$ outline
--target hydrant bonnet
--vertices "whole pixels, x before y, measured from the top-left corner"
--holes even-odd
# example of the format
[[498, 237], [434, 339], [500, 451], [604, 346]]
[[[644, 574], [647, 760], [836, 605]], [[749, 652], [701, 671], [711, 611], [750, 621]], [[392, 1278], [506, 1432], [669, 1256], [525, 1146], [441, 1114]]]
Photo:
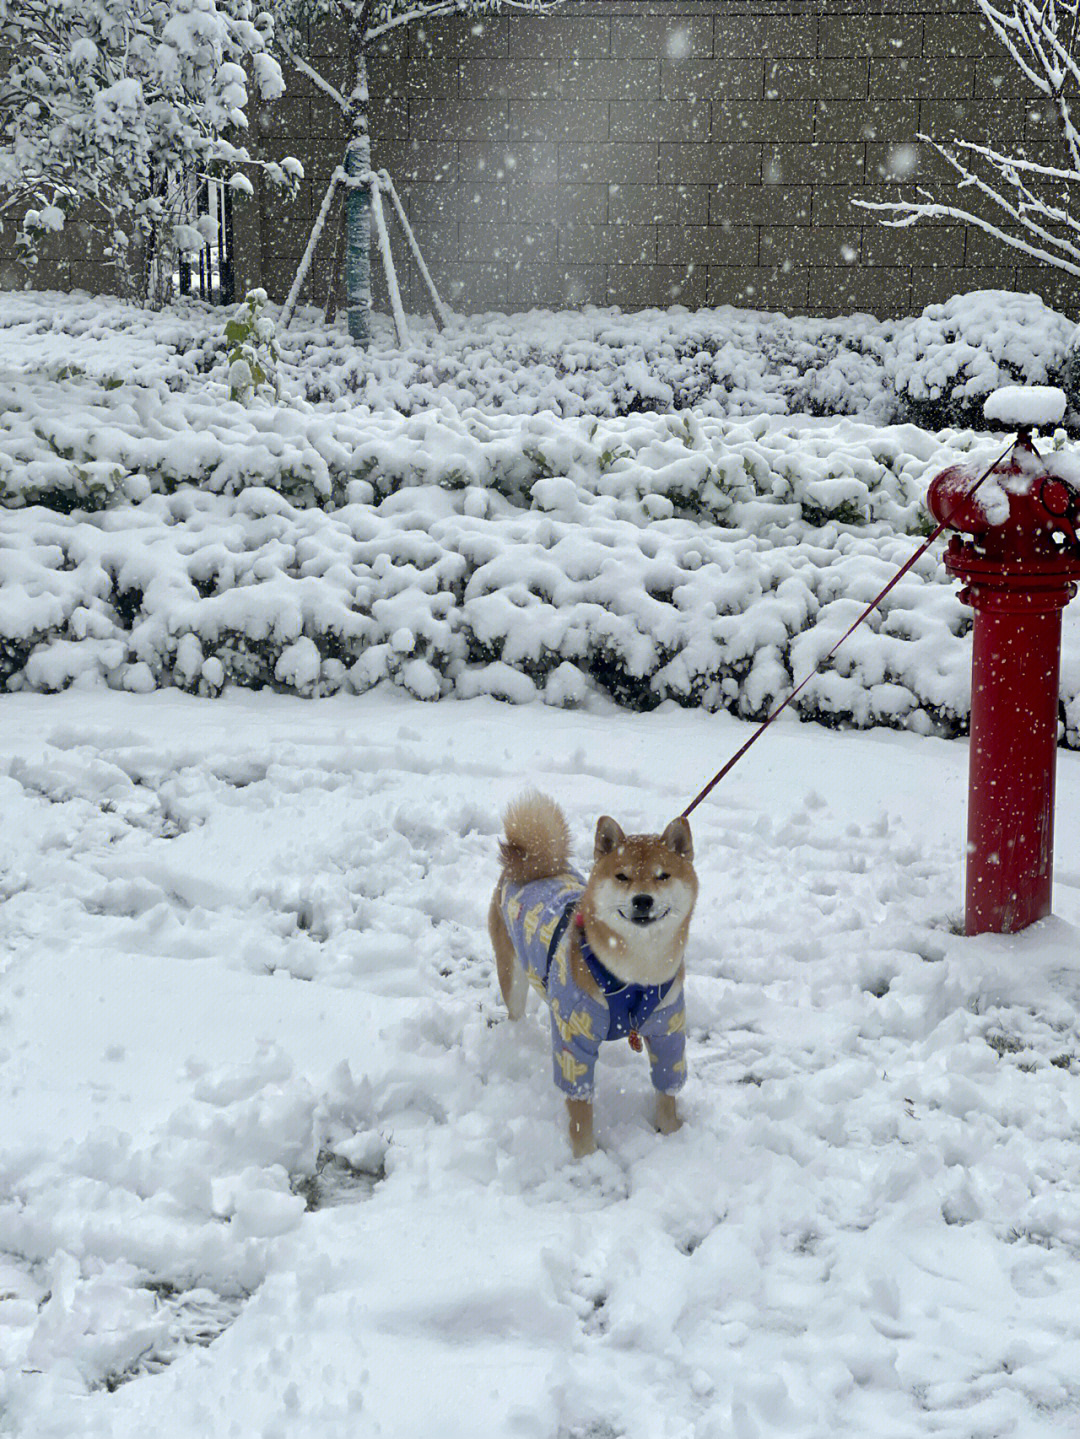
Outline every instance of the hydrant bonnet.
[[[976, 476], [966, 466], [952, 466], [940, 473], [931, 483], [926, 501], [934, 517], [951, 529], [972, 539], [964, 548], [974, 557], [990, 558], [1013, 565], [1060, 558], [1067, 552], [1076, 553], [1075, 525], [1080, 518], [1080, 491], [1044, 464], [1024, 436], [1020, 436], [1010, 456], [995, 466], [977, 492], [972, 492]], [[955, 541], [945, 559], [950, 568], [957, 554]]]

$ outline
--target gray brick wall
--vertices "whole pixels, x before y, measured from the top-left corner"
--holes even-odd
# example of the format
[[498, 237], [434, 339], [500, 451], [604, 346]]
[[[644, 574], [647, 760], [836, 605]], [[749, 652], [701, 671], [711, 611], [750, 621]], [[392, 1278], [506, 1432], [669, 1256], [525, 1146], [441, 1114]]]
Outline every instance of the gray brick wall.
[[[1047, 144], [1047, 124], [967, 0], [576, 0], [548, 19], [506, 14], [480, 22], [461, 19], [403, 32], [372, 64], [374, 159], [394, 176], [435, 278], [447, 299], [460, 311], [570, 305], [744, 305], [832, 315], [862, 308], [882, 315], [910, 313], [959, 291], [988, 287], [1032, 289], [1068, 311], [1077, 309], [1078, 285], [1062, 272], [1038, 266], [973, 228], [944, 223], [890, 231], [851, 200], [909, 197], [924, 183], [943, 199], [960, 199], [951, 170], [915, 133], [993, 140], [1034, 153]], [[268, 188], [238, 211], [241, 284], [262, 283], [279, 298], [286, 291], [344, 139], [336, 109], [298, 75], [284, 101], [258, 114], [256, 132], [269, 155], [297, 154], [309, 175], [299, 196], [287, 204]], [[313, 44], [332, 79], [345, 83], [344, 56], [332, 30], [322, 29]], [[399, 253], [407, 307], [423, 309], [423, 292], [401, 243]], [[311, 296], [321, 304], [329, 284], [330, 233], [315, 266]]]
[[[544, 19], [512, 16], [432, 27], [429, 41], [410, 31], [373, 65], [375, 158], [394, 175], [439, 286], [454, 306], [465, 311], [563, 305], [744, 305], [833, 314], [859, 308], [885, 315], [912, 312], [961, 290], [988, 287], [1036, 289], [1052, 302], [1075, 309], [1078, 289], [1065, 275], [1030, 263], [971, 228], [946, 223], [895, 232], [852, 205], [851, 200], [908, 197], [924, 182], [945, 199], [959, 199], [952, 172], [915, 134], [988, 138], [1013, 146], [1045, 144], [1045, 127], [969, 0], [721, 0], [591, 0]], [[295, 137], [314, 185], [298, 208], [309, 216], [342, 147], [331, 106], [299, 121], [269, 118], [270, 148]], [[272, 195], [262, 197], [258, 274], [278, 294], [286, 286], [300, 232]], [[411, 266], [403, 265], [407, 305], [422, 309], [424, 299]], [[329, 281], [324, 253], [314, 282], [320, 300]]]
[[117, 286], [115, 271], [102, 261], [96, 238], [89, 227], [77, 221], [68, 223], [61, 235], [46, 237], [40, 248], [38, 263], [32, 267], [26, 265], [23, 253], [16, 244], [17, 216], [4, 215], [4, 227], [0, 235], [0, 291], [20, 289], [27, 287], [60, 289], [67, 291], [83, 290], [93, 293], [113, 293]]

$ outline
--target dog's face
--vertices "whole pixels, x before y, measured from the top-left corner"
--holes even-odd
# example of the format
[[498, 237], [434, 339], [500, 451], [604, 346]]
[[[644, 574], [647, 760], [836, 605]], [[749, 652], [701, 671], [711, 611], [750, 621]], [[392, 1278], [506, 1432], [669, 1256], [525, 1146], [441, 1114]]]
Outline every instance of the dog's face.
[[661, 835], [626, 835], [614, 820], [604, 815], [597, 824], [594, 852], [595, 860], [582, 906], [590, 936], [597, 931], [599, 959], [630, 979], [625, 966], [646, 976], [641, 982], [654, 982], [654, 975], [665, 980], [680, 962], [688, 925], [696, 901], [698, 885], [693, 865], [693, 846], [688, 822], [681, 817], [671, 822]]

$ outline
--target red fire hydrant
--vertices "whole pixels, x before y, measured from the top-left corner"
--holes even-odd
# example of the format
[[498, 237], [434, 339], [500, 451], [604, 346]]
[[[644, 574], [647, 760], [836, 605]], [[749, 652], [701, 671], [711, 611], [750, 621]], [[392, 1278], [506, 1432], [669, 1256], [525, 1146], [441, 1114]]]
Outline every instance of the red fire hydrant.
[[[966, 934], [1014, 932], [1051, 913], [1054, 805], [1062, 612], [1080, 581], [1080, 550], [1074, 525], [1080, 517], [1080, 492], [1049, 471], [1032, 446], [1030, 428], [1044, 418], [1016, 421], [1031, 412], [1016, 400], [1012, 417], [1019, 431], [1015, 446], [972, 494], [977, 475], [958, 465], [945, 470], [931, 482], [927, 503], [934, 516], [955, 531], [944, 556], [947, 570], [965, 584], [959, 597], [974, 609], [966, 891]], [[1009, 404], [992, 411], [988, 400], [987, 416], [1008, 419]], [[1062, 403], [1048, 423], [1060, 422], [1065, 396], [1056, 390]], [[996, 395], [1023, 395], [1024, 391], [1006, 390]]]

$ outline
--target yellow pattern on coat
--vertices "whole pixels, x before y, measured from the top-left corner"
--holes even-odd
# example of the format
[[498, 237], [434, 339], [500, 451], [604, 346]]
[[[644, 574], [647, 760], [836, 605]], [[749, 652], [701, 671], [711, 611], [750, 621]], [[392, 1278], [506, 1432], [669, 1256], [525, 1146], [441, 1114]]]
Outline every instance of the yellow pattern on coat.
[[567, 1083], [572, 1084], [584, 1076], [588, 1070], [588, 1066], [575, 1060], [572, 1054], [568, 1050], [562, 1049], [556, 1057], [556, 1061]]
[[575, 1035], [581, 1036], [592, 1042], [598, 1042], [593, 1030], [592, 1016], [585, 1010], [577, 1009], [572, 1010], [568, 1019], [564, 1019], [561, 1013], [558, 998], [551, 1000], [551, 1010], [554, 1021], [564, 1042], [569, 1044]]
[[538, 926], [544, 915], [544, 905], [541, 903], [536, 905], [526, 913], [523, 922], [523, 931], [527, 943], [532, 944]]

